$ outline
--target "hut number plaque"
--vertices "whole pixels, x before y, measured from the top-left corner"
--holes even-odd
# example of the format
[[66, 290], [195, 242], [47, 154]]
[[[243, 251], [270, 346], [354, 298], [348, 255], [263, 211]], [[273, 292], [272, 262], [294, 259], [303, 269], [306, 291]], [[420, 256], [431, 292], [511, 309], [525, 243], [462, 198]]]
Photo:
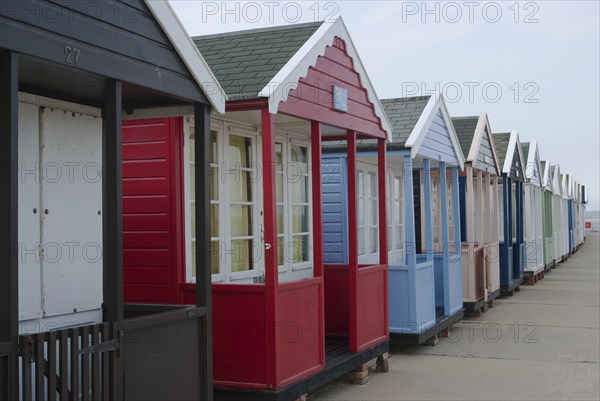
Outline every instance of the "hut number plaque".
[[333, 88], [333, 108], [338, 111], [347, 112], [348, 110], [348, 92], [346, 88], [341, 87], [334, 85]]

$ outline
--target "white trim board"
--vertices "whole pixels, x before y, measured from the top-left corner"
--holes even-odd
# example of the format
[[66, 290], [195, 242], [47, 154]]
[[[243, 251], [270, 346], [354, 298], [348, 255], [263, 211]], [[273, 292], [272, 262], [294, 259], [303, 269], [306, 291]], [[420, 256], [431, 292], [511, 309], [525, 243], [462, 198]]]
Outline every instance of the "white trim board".
[[346, 43], [346, 51], [353, 61], [355, 70], [359, 74], [362, 84], [367, 91], [368, 100], [373, 104], [376, 116], [380, 118], [382, 127], [386, 131], [388, 141], [392, 143], [392, 128], [371, 82], [345, 25], [341, 17], [330, 23], [324, 22], [317, 30], [266, 85], [259, 93], [259, 97], [269, 98], [269, 113], [277, 114], [280, 102], [285, 101], [290, 91], [296, 88], [299, 80], [307, 75], [309, 67], [314, 66], [319, 56], [323, 55], [327, 47], [332, 45], [335, 37], [340, 37]]

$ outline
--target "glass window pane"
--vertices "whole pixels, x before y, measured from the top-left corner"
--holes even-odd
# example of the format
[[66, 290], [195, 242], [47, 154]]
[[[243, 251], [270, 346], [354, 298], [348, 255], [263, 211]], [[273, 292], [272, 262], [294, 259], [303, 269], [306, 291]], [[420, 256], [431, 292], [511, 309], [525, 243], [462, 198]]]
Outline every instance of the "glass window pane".
[[283, 265], [285, 261], [284, 259], [285, 249], [285, 241], [283, 236], [279, 236], [277, 240], [277, 244], [278, 264], [279, 266]]
[[211, 268], [212, 274], [219, 274], [220, 272], [220, 254], [219, 241], [212, 241], [211, 244]]
[[377, 200], [373, 200], [370, 202], [371, 212], [370, 214], [371, 218], [371, 225], [377, 225], [378, 223], [378, 204]]
[[378, 228], [371, 228], [370, 231], [370, 253], [374, 253], [378, 251]]
[[276, 194], [277, 202], [283, 202], [283, 188], [284, 182], [283, 177], [283, 173], [277, 173], [276, 176]]
[[195, 182], [195, 167], [193, 164], [190, 169], [190, 192], [191, 200], [194, 200], [195, 198], [196, 191]]
[[308, 223], [309, 219], [308, 210], [308, 206], [293, 206], [292, 211], [292, 215], [293, 225], [292, 229], [294, 233], [309, 232]]
[[399, 201], [395, 201], [395, 212], [396, 212], [394, 216], [394, 224], [400, 224], [401, 222], [401, 218], [402, 214], [401, 205]]
[[308, 174], [308, 150], [306, 147], [302, 147], [297, 145], [291, 145], [291, 161], [293, 164], [298, 175], [299, 174]]
[[210, 163], [217, 164], [218, 162], [218, 148], [217, 135], [217, 131], [211, 131], [211, 146], [210, 159]]
[[400, 199], [401, 195], [401, 181], [397, 176], [394, 180], [394, 195], [395, 199]]
[[358, 212], [358, 225], [362, 226], [365, 225], [365, 203], [364, 199], [360, 198], [359, 200], [358, 198], [358, 206], [357, 204]]
[[285, 229], [284, 220], [284, 207], [282, 206], [277, 206], [277, 230], [278, 234], [283, 234]]
[[219, 196], [219, 190], [218, 169], [215, 167], [211, 167], [210, 170], [210, 180], [209, 178], [210, 186], [210, 199], [215, 201], [218, 200]]
[[231, 248], [228, 253], [228, 256], [231, 257], [231, 266], [232, 272], [248, 271], [253, 269], [253, 258], [254, 260], [253, 251], [252, 240], [232, 240], [231, 243]]
[[228, 174], [227, 179], [229, 182], [230, 196], [231, 202], [252, 202], [253, 200], [252, 194], [251, 173], [247, 171], [236, 170], [235, 172], [231, 171]]
[[293, 235], [293, 263], [305, 262], [309, 260], [308, 255], [308, 235]]
[[378, 194], [377, 193], [377, 178], [375, 173], [369, 173], [370, 183], [370, 197], [373, 198], [377, 198]]
[[308, 203], [308, 176], [298, 176], [294, 178], [291, 184], [292, 186], [292, 203]]
[[395, 243], [396, 249], [401, 249], [403, 244], [402, 232], [403, 228], [401, 227], [396, 227], [395, 230], [395, 239], [396, 245]]
[[357, 175], [358, 183], [357, 193], [359, 197], [363, 197], [364, 195], [364, 174], [363, 172], [359, 170]]
[[281, 172], [283, 171], [283, 144], [276, 141], [275, 146], [275, 153], [276, 167], [276, 171]]
[[365, 251], [365, 242], [366, 232], [365, 228], [358, 228], [358, 254], [360, 255], [364, 255]]
[[230, 205], [231, 231], [231, 237], [248, 236], [253, 236], [252, 221], [252, 206], [236, 205]]
[[243, 168], [250, 168], [252, 161], [252, 148], [251, 139], [249, 138], [234, 135], [230, 135], [229, 140], [228, 158], [228, 162], [230, 166], [229, 169], [242, 167]]
[[190, 210], [191, 212], [191, 234], [194, 239], [196, 236], [196, 217], [195, 202], [191, 202]]
[[217, 205], [211, 205], [211, 237], [218, 237], [219, 235], [219, 206]]

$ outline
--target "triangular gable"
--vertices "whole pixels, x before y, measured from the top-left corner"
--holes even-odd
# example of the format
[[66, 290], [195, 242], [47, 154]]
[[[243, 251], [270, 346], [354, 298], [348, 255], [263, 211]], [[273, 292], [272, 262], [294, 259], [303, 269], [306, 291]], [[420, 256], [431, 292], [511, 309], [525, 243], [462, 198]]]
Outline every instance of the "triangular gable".
[[215, 110], [220, 113], [225, 113], [225, 102], [227, 97], [213, 73], [193, 42], [184, 27], [167, 1], [160, 1], [146, 0], [145, 3], [181, 58]]
[[545, 190], [552, 191], [553, 191], [553, 178], [550, 161], [544, 161], [542, 162], [543, 166], [543, 169], [542, 184]]
[[482, 112], [479, 117], [474, 136], [466, 161], [471, 161], [474, 167], [481, 170], [500, 175], [500, 168], [496, 151], [488, 118], [487, 113]]
[[526, 156], [526, 164], [525, 169], [526, 177], [528, 181], [538, 185], [543, 186], [543, 176], [544, 172], [542, 170], [541, 163], [537, 141], [533, 140], [529, 142], [529, 150]]
[[433, 159], [450, 164], [460, 166], [461, 170], [464, 168], [464, 157], [453, 124], [442, 95], [430, 96], [429, 100], [406, 142], [404, 147], [411, 148], [411, 156], [413, 159], [418, 155], [426, 157], [436, 156]]
[[552, 189], [554, 194], [557, 195], [562, 196], [562, 187], [560, 169], [558, 165], [554, 165], [556, 166], [551, 166], [552, 180]]
[[506, 155], [502, 169], [502, 172], [512, 178], [523, 181], [525, 177], [524, 160], [522, 149], [520, 143], [519, 136], [517, 131], [513, 131], [511, 132]]
[[284, 66], [259, 93], [259, 97], [268, 98], [269, 111], [273, 114], [278, 113], [281, 102], [285, 102], [292, 91], [296, 89], [303, 78], [308, 77], [310, 67], [314, 67], [327, 50], [333, 46], [337, 37], [343, 41], [346, 53], [352, 61], [352, 67], [359, 77], [361, 85], [366, 91], [368, 102], [373, 106], [373, 110], [378, 119], [383, 130], [387, 135], [388, 140], [392, 141], [392, 129], [382, 106], [345, 25], [341, 16], [332, 23], [323, 23], [319, 28], [289, 60]]

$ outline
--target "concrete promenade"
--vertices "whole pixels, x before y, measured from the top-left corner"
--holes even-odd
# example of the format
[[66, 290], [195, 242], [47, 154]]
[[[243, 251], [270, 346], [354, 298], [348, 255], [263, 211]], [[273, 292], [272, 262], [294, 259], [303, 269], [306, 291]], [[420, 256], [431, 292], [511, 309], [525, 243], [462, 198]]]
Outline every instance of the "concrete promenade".
[[600, 233], [587, 233], [586, 243], [565, 262], [560, 264], [534, 286], [521, 285], [521, 291], [512, 296], [500, 298], [495, 307], [477, 318], [466, 318], [453, 328], [449, 338], [442, 339], [436, 347], [420, 346], [403, 349], [392, 347], [389, 374], [370, 372], [370, 382], [361, 386], [353, 385], [346, 379], [338, 381], [308, 398], [315, 400], [535, 400], [600, 400]]

